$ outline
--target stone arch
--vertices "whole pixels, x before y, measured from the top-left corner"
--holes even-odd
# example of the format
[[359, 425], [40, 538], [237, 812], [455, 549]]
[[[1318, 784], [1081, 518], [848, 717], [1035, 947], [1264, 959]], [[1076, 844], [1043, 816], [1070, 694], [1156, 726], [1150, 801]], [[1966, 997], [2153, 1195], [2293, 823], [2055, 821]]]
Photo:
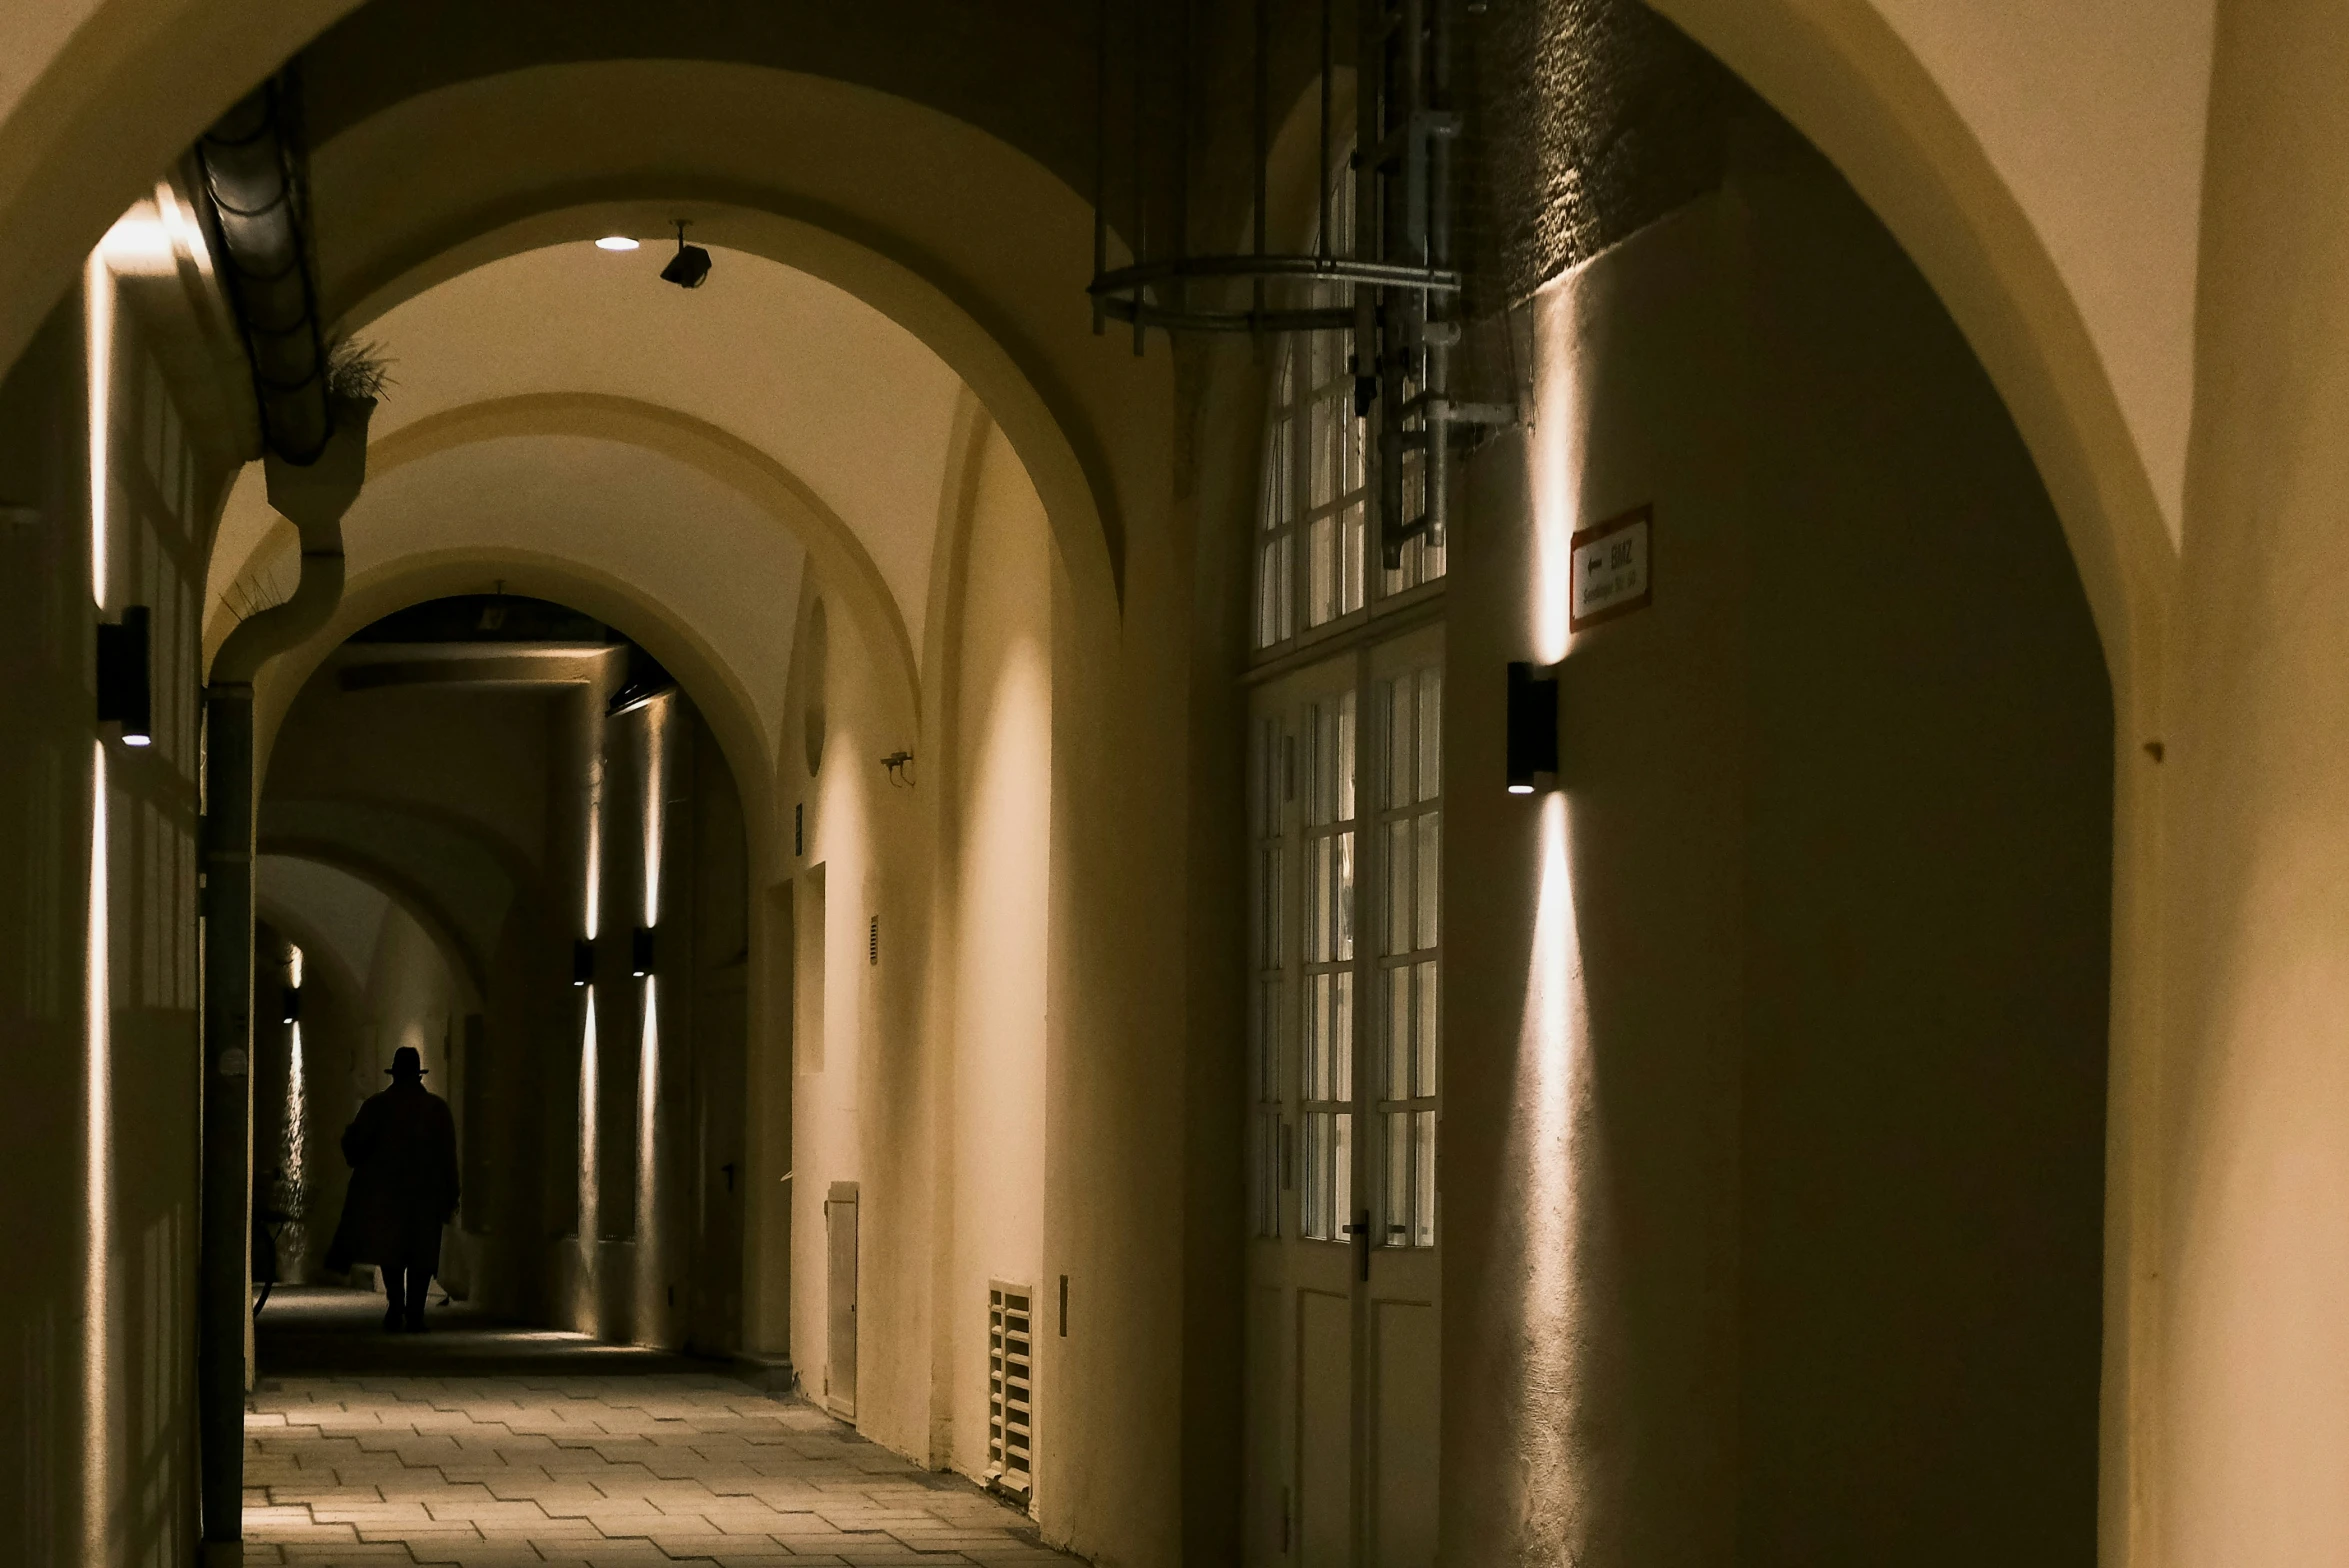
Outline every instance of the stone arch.
[[[327, 311], [356, 327], [431, 284], [507, 254], [596, 235], [625, 219], [656, 233], [683, 207], [692, 211], [696, 238], [763, 256], [840, 288], [896, 322], [936, 353], [980, 398], [1036, 482], [1075, 585], [1121, 602], [1132, 532], [1128, 493], [1164, 475], [1133, 471], [1166, 455], [1154, 435], [1136, 452], [1122, 423], [1136, 406], [1171, 405], [1171, 367], [1163, 353], [1137, 360], [1113, 338], [1094, 341], [1083, 290], [1090, 268], [1090, 205], [1046, 169], [984, 132], [918, 104], [846, 82], [771, 68], [706, 61], [618, 61], [532, 67], [437, 89], [400, 102], [328, 140], [313, 157], [323, 225], [370, 238], [321, 257]], [[418, 201], [413, 168], [470, 165]], [[584, 98], [606, 104], [587, 138], [572, 105]], [[932, 148], [918, 168], [904, 168], [885, 148]], [[988, 228], [1019, 230], [1017, 242], [989, 236]], [[956, 250], [995, 251], [975, 264]]]
[[327, 657], [355, 631], [398, 609], [433, 598], [480, 590], [487, 577], [502, 577], [512, 592], [562, 603], [603, 620], [642, 645], [673, 673], [709, 722], [742, 795], [753, 865], [769, 866], [774, 849], [773, 771], [753, 702], [742, 682], [677, 609], [651, 600], [636, 587], [593, 568], [552, 555], [489, 547], [416, 555], [353, 578], [329, 627], [266, 665], [256, 687], [256, 753], [264, 773], [280, 727], [296, 696]]
[[520, 395], [444, 411], [403, 427], [371, 446], [370, 471], [379, 475], [470, 443], [522, 436], [571, 435], [645, 448], [689, 466], [745, 496], [803, 543], [820, 579], [848, 610], [879, 663], [892, 677], [893, 694], [908, 718], [918, 717], [921, 705], [919, 675], [903, 618], [885, 581], [854, 531], [791, 471], [754, 445], [692, 416], [637, 400], [595, 392]]
[[[257, 845], [257, 855], [306, 860], [332, 868], [382, 894], [422, 929], [439, 953], [467, 1010], [479, 1011], [486, 993], [486, 956], [474, 954], [457, 931], [437, 898], [413, 878], [350, 846], [311, 836], [285, 837], [264, 834]], [[264, 917], [284, 925], [273, 899], [256, 891], [256, 907]], [[346, 975], [363, 992], [366, 975]]]
[[1657, 9], [1723, 61], [1828, 156], [1907, 251], [1968, 339], [2024, 437], [2059, 513], [2103, 642], [2126, 738], [2131, 721], [2149, 725], [2158, 713], [2161, 652], [2174, 556], [2147, 471], [2077, 303], [2029, 218], [1946, 93], [1875, 6], [1860, 0], [1657, 0]]

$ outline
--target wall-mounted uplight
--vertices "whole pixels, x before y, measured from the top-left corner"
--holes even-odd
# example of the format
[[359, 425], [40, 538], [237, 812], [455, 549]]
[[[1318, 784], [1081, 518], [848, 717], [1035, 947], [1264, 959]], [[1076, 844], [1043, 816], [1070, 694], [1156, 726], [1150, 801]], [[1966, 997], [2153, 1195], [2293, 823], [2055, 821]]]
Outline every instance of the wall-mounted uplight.
[[652, 974], [655, 964], [655, 930], [649, 927], [637, 927], [632, 934], [632, 973], [634, 977], [642, 978]]
[[302, 988], [298, 985], [289, 985], [282, 990], [282, 1022], [289, 1025], [298, 1023], [301, 1017], [302, 1007]]
[[585, 987], [593, 982], [595, 971], [595, 948], [592, 940], [585, 938], [575, 939], [573, 950], [572, 983], [575, 987]]
[[609, 252], [630, 252], [639, 249], [639, 241], [632, 237], [613, 233], [599, 238], [594, 243], [598, 249]]
[[1507, 668], [1506, 753], [1506, 782], [1509, 793], [1529, 796], [1544, 787], [1555, 787], [1559, 763], [1558, 709], [1559, 685], [1554, 666], [1538, 667], [1525, 661], [1512, 661]]
[[97, 720], [120, 723], [123, 743], [141, 748], [151, 744], [150, 610], [144, 606], [127, 606], [119, 623], [97, 625]]

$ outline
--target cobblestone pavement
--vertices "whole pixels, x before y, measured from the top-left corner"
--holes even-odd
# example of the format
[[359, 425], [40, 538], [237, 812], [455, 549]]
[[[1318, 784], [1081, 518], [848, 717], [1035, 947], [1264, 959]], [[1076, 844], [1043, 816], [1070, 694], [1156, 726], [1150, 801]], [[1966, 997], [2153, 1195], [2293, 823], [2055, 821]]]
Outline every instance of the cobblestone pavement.
[[562, 1335], [519, 1334], [547, 1368], [435, 1375], [417, 1368], [411, 1341], [400, 1373], [272, 1374], [264, 1340], [264, 1381], [246, 1418], [247, 1564], [457, 1564], [472, 1568], [614, 1568], [683, 1563], [730, 1568], [911, 1564], [1072, 1565], [1078, 1560], [1041, 1548], [1029, 1519], [960, 1478], [922, 1471], [803, 1401], [765, 1395], [736, 1380], [711, 1373], [656, 1371], [561, 1371]]

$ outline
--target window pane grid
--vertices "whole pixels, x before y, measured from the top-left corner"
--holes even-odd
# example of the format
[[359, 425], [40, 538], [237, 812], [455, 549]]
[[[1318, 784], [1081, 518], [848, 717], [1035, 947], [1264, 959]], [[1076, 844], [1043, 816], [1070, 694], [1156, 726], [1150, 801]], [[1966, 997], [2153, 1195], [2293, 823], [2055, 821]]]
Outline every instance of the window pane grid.
[[1355, 1098], [1355, 947], [1354, 936], [1357, 703], [1351, 690], [1308, 704], [1305, 715], [1305, 784], [1306, 925], [1302, 945], [1304, 1002], [1302, 1103], [1305, 1138], [1300, 1227], [1309, 1240], [1343, 1241], [1353, 1202], [1352, 1108]]
[[1399, 673], [1378, 686], [1380, 838], [1380, 1005], [1383, 1048], [1378, 1054], [1381, 1078], [1377, 1105], [1383, 1217], [1379, 1238], [1387, 1247], [1433, 1247], [1435, 1238], [1435, 1192], [1440, 1000], [1441, 670], [1431, 666]]
[[1281, 1142], [1284, 1050], [1285, 946], [1282, 912], [1286, 895], [1284, 813], [1287, 794], [1287, 737], [1280, 719], [1259, 720], [1252, 736], [1250, 810], [1256, 838], [1252, 944], [1257, 990], [1249, 1024], [1255, 1108], [1252, 1118], [1251, 1199], [1256, 1235], [1275, 1238], [1281, 1234]]

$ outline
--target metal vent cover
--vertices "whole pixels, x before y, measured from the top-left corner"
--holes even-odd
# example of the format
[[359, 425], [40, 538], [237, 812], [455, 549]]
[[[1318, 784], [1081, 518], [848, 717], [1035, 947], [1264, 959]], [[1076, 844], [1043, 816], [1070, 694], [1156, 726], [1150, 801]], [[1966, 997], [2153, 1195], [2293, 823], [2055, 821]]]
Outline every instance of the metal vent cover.
[[991, 1484], [1026, 1498], [1032, 1492], [1033, 1287], [990, 1281], [988, 1312], [988, 1479]]

